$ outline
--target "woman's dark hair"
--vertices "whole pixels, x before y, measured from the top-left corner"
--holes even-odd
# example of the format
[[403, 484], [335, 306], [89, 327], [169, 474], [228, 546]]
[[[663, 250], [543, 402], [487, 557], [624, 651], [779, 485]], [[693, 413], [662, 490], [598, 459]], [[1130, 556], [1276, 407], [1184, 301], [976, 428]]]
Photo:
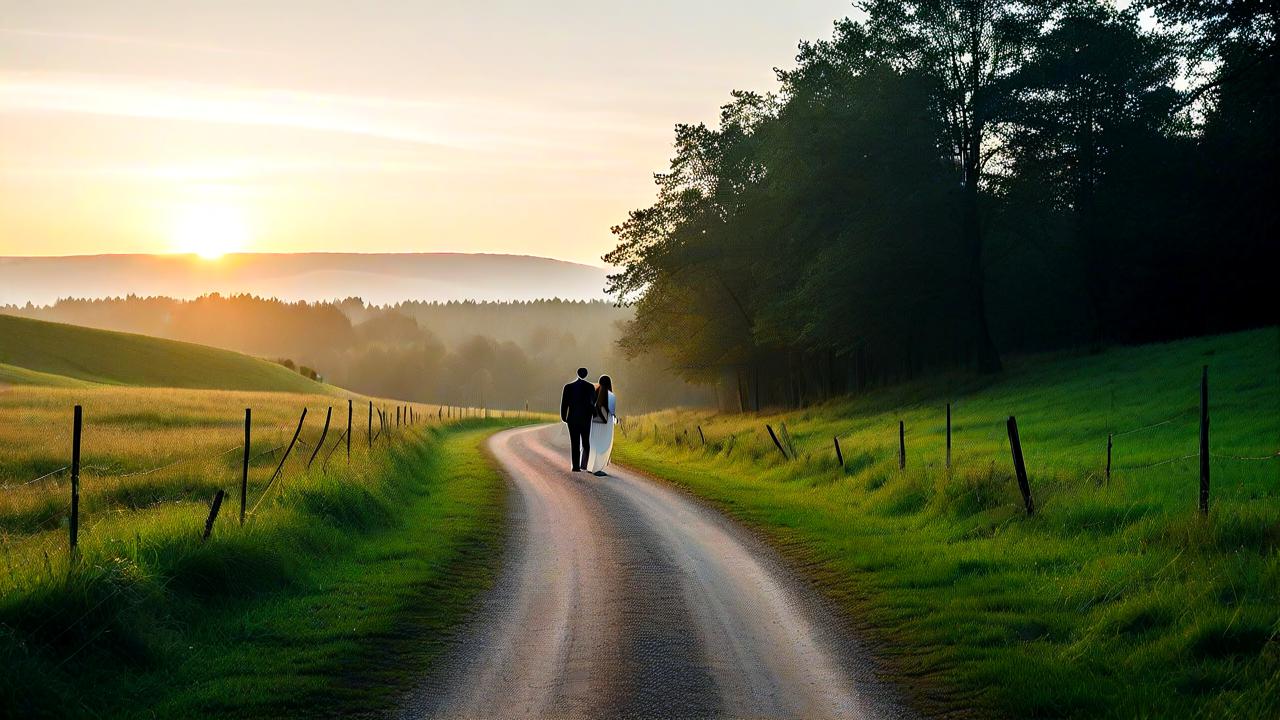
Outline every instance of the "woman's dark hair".
[[596, 408], [601, 409], [607, 409], [607, 403], [608, 393], [612, 391], [612, 385], [611, 378], [607, 375], [601, 375], [598, 383], [596, 387]]

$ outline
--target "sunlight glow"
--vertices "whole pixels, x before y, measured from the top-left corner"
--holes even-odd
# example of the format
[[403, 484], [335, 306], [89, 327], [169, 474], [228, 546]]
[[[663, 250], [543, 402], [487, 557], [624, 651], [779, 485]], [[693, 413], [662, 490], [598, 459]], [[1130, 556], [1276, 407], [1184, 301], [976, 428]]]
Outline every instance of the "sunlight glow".
[[203, 202], [183, 205], [175, 209], [172, 220], [171, 235], [175, 252], [195, 254], [206, 260], [217, 260], [227, 253], [243, 250], [250, 238], [249, 225], [243, 211], [238, 207], [216, 203]]

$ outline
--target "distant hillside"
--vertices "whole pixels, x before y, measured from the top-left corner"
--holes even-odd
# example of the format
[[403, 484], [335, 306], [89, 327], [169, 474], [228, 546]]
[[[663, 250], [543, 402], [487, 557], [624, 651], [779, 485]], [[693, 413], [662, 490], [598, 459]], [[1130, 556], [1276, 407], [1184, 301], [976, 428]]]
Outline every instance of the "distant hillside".
[[0, 315], [0, 383], [69, 386], [85, 382], [160, 387], [303, 392], [326, 392], [327, 388], [279, 365], [233, 352], [189, 343]]
[[433, 301], [470, 300], [529, 300], [554, 297], [575, 300], [604, 298], [605, 269], [532, 256], [440, 253], [374, 254], [340, 253], [303, 253], [299, 254], [235, 254], [209, 261], [190, 255], [110, 255], [54, 257], [0, 257], [0, 304], [47, 304], [64, 297], [92, 298], [134, 295], [159, 295], [187, 299], [213, 292], [228, 294], [248, 293], [290, 301], [339, 299], [356, 296], [376, 305], [408, 300]]

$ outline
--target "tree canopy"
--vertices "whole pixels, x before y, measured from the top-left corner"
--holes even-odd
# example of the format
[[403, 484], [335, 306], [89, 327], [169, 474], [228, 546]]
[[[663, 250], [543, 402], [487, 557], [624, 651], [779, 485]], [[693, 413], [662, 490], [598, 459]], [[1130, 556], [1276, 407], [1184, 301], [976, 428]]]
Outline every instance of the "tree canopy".
[[856, 18], [837, 21], [831, 38], [800, 43], [794, 68], [778, 72], [778, 93], [732, 92], [715, 125], [678, 124], [670, 168], [656, 175], [656, 198], [613, 229], [618, 246], [603, 259], [620, 269], [608, 288], [636, 311], [620, 343], [629, 354], [657, 353], [689, 381], [726, 384], [741, 408], [801, 403], [935, 368], [964, 366], [995, 373], [1008, 352], [1160, 339], [1275, 322], [1266, 289], [1274, 272], [1275, 186], [1275, 18], [1266, 4], [1171, 1], [1123, 6], [1103, 1], [867, 0]]

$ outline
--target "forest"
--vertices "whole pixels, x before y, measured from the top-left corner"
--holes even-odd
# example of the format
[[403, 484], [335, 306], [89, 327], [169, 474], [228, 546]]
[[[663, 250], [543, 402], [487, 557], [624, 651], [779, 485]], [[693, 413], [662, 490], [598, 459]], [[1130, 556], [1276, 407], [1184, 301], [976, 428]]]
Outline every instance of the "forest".
[[686, 381], [720, 384], [737, 409], [798, 405], [948, 367], [998, 373], [1012, 353], [1060, 349], [1081, 351], [1275, 324], [1277, 117], [1276, 5], [1271, 3], [1194, 0], [1007, 2], [976, 0], [867, 0], [826, 39], [800, 43], [793, 69], [776, 70], [781, 89], [774, 93], [735, 91], [720, 110], [718, 125], [678, 124], [669, 168], [655, 176], [657, 198], [616, 225], [609, 291], [635, 311], [620, 342], [630, 357], [657, 351]]
[[275, 360], [303, 373], [367, 395], [463, 406], [558, 411], [561, 388], [581, 365], [593, 374], [610, 373], [629, 413], [682, 405], [707, 405], [713, 401], [713, 390], [673, 378], [659, 356], [625, 357], [617, 348], [621, 325], [631, 317], [631, 311], [603, 301], [453, 302], [408, 302], [378, 307], [353, 297], [337, 302], [287, 302], [248, 295], [207, 295], [193, 300], [132, 296], [98, 299], [62, 299], [51, 305], [3, 306], [1, 313], [200, 343]]

